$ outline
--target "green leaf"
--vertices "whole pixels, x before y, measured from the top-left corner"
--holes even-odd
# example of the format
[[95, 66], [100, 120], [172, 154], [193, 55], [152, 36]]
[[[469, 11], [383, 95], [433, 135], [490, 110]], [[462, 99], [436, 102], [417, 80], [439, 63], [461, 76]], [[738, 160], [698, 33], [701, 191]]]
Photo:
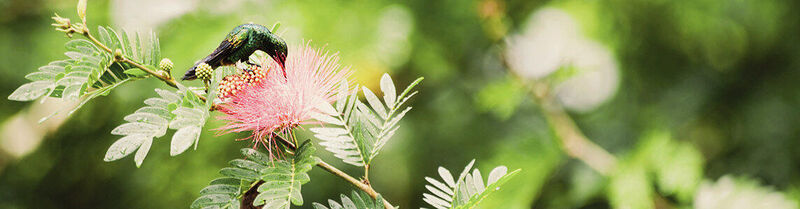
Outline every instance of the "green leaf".
[[[196, 144], [199, 139], [200, 134], [208, 116], [208, 110], [203, 106], [194, 108], [180, 107], [171, 112], [175, 115], [173, 120], [170, 122], [169, 127], [177, 130], [172, 139], [170, 153], [173, 156], [180, 154], [187, 150], [191, 145]], [[165, 108], [170, 104], [157, 103], [159, 104], [163, 104]], [[194, 95], [190, 93], [186, 95]], [[183, 98], [186, 98], [185, 94]]]
[[79, 0], [77, 6], [77, 13], [80, 19], [81, 19], [85, 24], [86, 20], [87, 0]]
[[647, 169], [654, 178], [657, 183], [659, 191], [664, 194], [673, 195], [680, 201], [685, 202], [691, 202], [697, 188], [702, 180], [703, 174], [703, 156], [691, 143], [674, 140], [668, 131], [658, 130], [654, 130], [644, 136], [636, 150], [636, 154], [647, 160]]
[[[156, 33], [151, 33], [149, 39], [143, 40], [138, 33], [134, 33], [133, 39], [130, 34], [123, 30], [119, 34], [112, 27], [105, 27], [99, 26], [98, 31], [100, 41], [113, 50], [120, 49], [125, 57], [128, 59], [146, 66], [152, 69], [157, 69], [152, 66], [157, 66], [157, 60], [160, 55], [160, 47]], [[145, 72], [140, 70], [132, 70], [137, 68], [127, 63], [119, 63], [113, 62], [113, 58], [111, 53], [102, 52], [101, 69], [97, 73], [97, 79], [107, 84], [115, 83], [120, 80], [128, 78], [129, 76], [142, 77], [149, 75]], [[103, 84], [99, 82], [94, 82], [92, 86], [102, 86]]]
[[[137, 167], [140, 167], [142, 163], [149, 151], [152, 144], [152, 140], [165, 135], [170, 123], [173, 118], [169, 111], [166, 109], [169, 104], [174, 104], [180, 101], [178, 94], [157, 88], [156, 91], [160, 97], [145, 100], [146, 106], [139, 109], [133, 113], [126, 116], [124, 120], [128, 122], [117, 127], [111, 131], [112, 134], [124, 136], [112, 145], [107, 152], [105, 160], [112, 161], [120, 159], [131, 154], [138, 149], [134, 158]], [[194, 142], [199, 134], [199, 130], [193, 130], [198, 127], [192, 126], [177, 131], [173, 137], [173, 143], [178, 143], [177, 145], [173, 145], [174, 149], [181, 149], [185, 150], [191, 143], [187, 146], [185, 141]], [[92, 93], [89, 97], [95, 97], [106, 93], [118, 85], [128, 80], [127, 79], [113, 86], [105, 87]], [[89, 99], [85, 99], [78, 107], [82, 106]]]
[[154, 66], [158, 66], [159, 63], [162, 58], [161, 57], [161, 52], [160, 48], [159, 39], [156, 33], [152, 32], [151, 33], [150, 43], [150, 47], [149, 51], [151, 52], [151, 56], [150, 65]]
[[8, 97], [9, 100], [20, 101], [29, 101], [34, 100], [48, 93], [54, 86], [53, 82], [47, 81], [34, 81], [21, 86], [17, 89], [10, 95]]
[[235, 197], [234, 197], [229, 194], [210, 194], [202, 196], [197, 199], [191, 204], [191, 208], [204, 208], [212, 206], [216, 206], [216, 208], [226, 208], [237, 209], [239, 208], [239, 204]]
[[[383, 199], [379, 194], [376, 199], [372, 199], [369, 195], [364, 192], [359, 190], [358, 192], [352, 190], [350, 197], [348, 197], [343, 194], [340, 194], [341, 204], [333, 200], [328, 200], [329, 205], [331, 209], [384, 209]], [[322, 204], [318, 203], [313, 203], [313, 207], [316, 209], [329, 209], [328, 207]]]
[[34, 72], [29, 74], [24, 77], [27, 79], [33, 81], [45, 81], [54, 80], [54, 79], [56, 75], [55, 73], [38, 71], [40, 72]]
[[202, 195], [211, 194], [225, 194], [234, 193], [238, 192], [239, 188], [238, 186], [221, 184], [217, 184], [215, 185], [211, 185], [201, 190], [200, 194]]
[[[100, 96], [108, 95], [112, 89], [127, 81], [127, 76], [119, 77], [119, 79], [104, 80], [105, 83], [98, 81], [100, 73], [106, 71], [107, 66], [112, 71], [114, 66], [108, 66], [107, 61], [108, 54], [101, 50], [90, 41], [83, 39], [73, 39], [64, 44], [67, 50], [64, 54], [69, 58], [64, 60], [54, 61], [45, 66], [39, 68], [37, 72], [30, 73], [25, 78], [35, 81], [22, 86], [16, 91], [9, 96], [9, 100], [27, 101], [34, 100], [43, 96], [58, 97], [69, 100], [81, 100], [79, 106], [68, 112], [71, 114], [84, 105], [90, 100]], [[99, 31], [107, 36], [108, 31]]]
[[647, 174], [645, 166], [640, 162], [633, 158], [622, 161], [617, 167], [617, 168], [610, 178], [607, 195], [610, 203], [614, 208], [626, 208], [637, 209], [654, 208], [653, 201], [653, 189]]
[[147, 140], [151, 140], [153, 138], [146, 135], [128, 135], [118, 140], [111, 145], [106, 154], [104, 160], [108, 162], [120, 159], [134, 152], [138, 148]]
[[264, 205], [264, 208], [289, 208], [291, 204], [298, 205], [303, 205], [303, 199], [301, 193], [301, 185], [311, 181], [307, 173], [319, 160], [313, 156], [315, 148], [311, 146], [310, 141], [306, 141], [296, 149], [295, 155], [288, 159], [274, 162], [275, 166], [265, 169], [259, 179], [265, 182], [258, 187], [259, 196], [258, 194], [254, 201], [254, 206]]
[[450, 171], [442, 167], [438, 169], [442, 181], [429, 177], [424, 178], [430, 184], [425, 186], [429, 193], [423, 194], [423, 200], [435, 208], [439, 209], [448, 208], [472, 208], [477, 205], [491, 194], [496, 191], [511, 178], [519, 173], [519, 169], [508, 173], [506, 166], [498, 166], [490, 172], [485, 185], [480, 170], [475, 169], [470, 172], [474, 163], [474, 159], [466, 166], [457, 179], [454, 179]]
[[277, 33], [276, 29], [277, 31], [280, 28], [281, 24], [280, 22], [276, 22], [273, 26], [271, 30], [272, 33]]
[[381, 118], [386, 119], [387, 115], [386, 109], [385, 108], [383, 104], [373, 92], [367, 88], [362, 86], [362, 92], [363, 92], [366, 99], [372, 108]]
[[310, 141], [306, 141], [296, 150], [294, 155], [282, 160], [273, 160], [266, 154], [247, 148], [240, 150], [245, 158], [230, 161], [231, 167], [221, 169], [220, 173], [226, 177], [216, 179], [200, 192], [201, 196], [192, 203], [192, 208], [214, 207], [219, 208], [238, 208], [241, 194], [250, 189], [240, 185], [247, 185], [251, 186], [258, 185], [255, 181], [264, 181], [256, 188], [259, 193], [254, 200], [254, 205], [264, 205], [263, 208], [289, 208], [291, 204], [302, 205], [301, 185], [311, 181], [307, 173], [319, 160], [314, 156], [315, 148], [311, 145]]
[[252, 181], [258, 178], [260, 176], [257, 172], [245, 169], [239, 168], [224, 168], [220, 170], [220, 174], [229, 177], [243, 180]]
[[384, 74], [381, 79], [380, 84], [380, 86], [381, 90], [384, 94], [383, 98], [389, 109], [393, 109], [395, 105], [396, 99], [397, 101], [396, 93], [396, 89], [394, 84], [391, 78], [388, 74]]
[[132, 69], [128, 69], [124, 70], [124, 73], [132, 76], [139, 77], [144, 77], [148, 75], [150, 75], [149, 74], [145, 72], [138, 68], [130, 68]]
[[[111, 47], [112, 45], [112, 43], [110, 35], [105, 27], [101, 26], [98, 26], [98, 31], [97, 33], [99, 37], [99, 41], [105, 45]], [[111, 48], [112, 50], [115, 48]]]
[[152, 144], [153, 139], [152, 138], [148, 138], [139, 146], [138, 150], [135, 155], [134, 160], [136, 164], [137, 168], [140, 167], [144, 159], [148, 153]]
[[265, 169], [267, 169], [267, 166], [251, 161], [239, 159], [236, 159], [229, 162], [232, 165], [237, 167], [244, 168], [254, 171], [258, 172], [262, 172]]
[[201, 196], [192, 203], [191, 208], [204, 208], [209, 207], [238, 209], [240, 204], [237, 198], [242, 192], [241, 184], [241, 180], [233, 178], [219, 178], [211, 181], [210, 185], [203, 189], [200, 193]]
[[199, 139], [201, 128], [197, 126], [188, 126], [179, 129], [174, 134], [171, 142], [170, 155], [173, 156], [180, 154], [189, 148], [194, 143]]
[[361, 88], [369, 106], [359, 101], [357, 95], [359, 87], [355, 88], [354, 92], [350, 92], [346, 83], [342, 84], [335, 107], [325, 102], [320, 102], [316, 108], [319, 112], [312, 115], [315, 120], [326, 123], [325, 128], [309, 128], [315, 133], [315, 137], [323, 141], [321, 144], [329, 151], [333, 152], [335, 156], [352, 165], [363, 166], [370, 163], [379, 153], [382, 148], [399, 128], [399, 122], [412, 107], [401, 109], [405, 101], [417, 93], [407, 93], [423, 79], [418, 79], [408, 87], [400, 96], [396, 96], [396, 89], [393, 82], [388, 74], [384, 74], [381, 79], [381, 89], [383, 93], [383, 101], [370, 90], [364, 87]]
[[[485, 189], [479, 189], [479, 194], [471, 196], [469, 200], [463, 205], [457, 208], [472, 208], [477, 205], [486, 198], [493, 193], [500, 190], [501, 186], [506, 183], [513, 177], [517, 175], [521, 170], [519, 169], [515, 170], [510, 173], [501, 175], [500, 173], [494, 173], [499, 167], [494, 169], [488, 178], [489, 185], [486, 186]], [[480, 180], [480, 174], [476, 168], [473, 173], [474, 184], [476, 187], [481, 185], [482, 183]], [[469, 182], [468, 178], [465, 182]], [[466, 188], [472, 188], [471, 186]], [[491, 182], [494, 181], [494, 183]]]

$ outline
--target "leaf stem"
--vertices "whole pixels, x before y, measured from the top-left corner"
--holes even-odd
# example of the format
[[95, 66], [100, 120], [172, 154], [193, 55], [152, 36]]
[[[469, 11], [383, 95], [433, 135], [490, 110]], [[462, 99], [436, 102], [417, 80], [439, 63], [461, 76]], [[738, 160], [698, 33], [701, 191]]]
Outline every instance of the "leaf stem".
[[[332, 166], [328, 164], [323, 161], [319, 161], [317, 166], [322, 168], [330, 173], [340, 177], [348, 182], [352, 184], [369, 195], [375, 200], [379, 195], [371, 186], [364, 183], [343, 172]], [[390, 209], [394, 209], [394, 206], [390, 203], [383, 197], [383, 203], [385, 208]]]
[[[561, 148], [568, 156], [579, 160], [604, 176], [610, 176], [617, 165], [617, 161], [616, 157], [600, 146], [596, 144], [583, 134], [582, 130], [577, 126], [572, 118], [555, 99], [550, 93], [550, 84], [539, 81], [527, 81], [520, 75], [516, 74], [512, 67], [507, 61], [506, 54], [501, 50], [499, 56], [503, 65], [508, 72], [525, 84], [531, 85], [529, 89], [533, 99], [539, 104], [546, 120], [554, 130], [556, 137], [560, 140]], [[676, 208], [669, 201], [659, 194], [656, 194], [654, 200], [656, 209], [669, 209]]]
[[[371, 187], [371, 185], [364, 183], [331, 165], [321, 160], [317, 162], [317, 166], [329, 172], [330, 173], [343, 179], [357, 188], [365, 192], [374, 199], [377, 199], [379, 193]], [[275, 134], [275, 138], [280, 142], [293, 151], [297, 149], [295, 145], [283, 137], [279, 135]], [[394, 209], [394, 206], [384, 198], [382, 198], [385, 209]]]
[[[171, 87], [178, 88], [178, 83], [171, 75], [167, 74], [162, 74], [139, 63], [124, 56], [115, 57], [115, 61], [120, 62], [127, 63], [134, 66], [164, 82]], [[81, 34], [89, 39], [93, 43], [101, 48], [105, 51], [113, 55], [114, 51], [102, 43], [98, 40], [89, 32], [88, 28], [84, 24], [84, 28]], [[203, 101], [207, 101], [205, 97], [194, 92], [190, 91]]]
[[364, 183], [368, 185], [371, 185], [369, 179], [369, 170], [370, 166], [369, 164], [365, 164], [364, 167]]

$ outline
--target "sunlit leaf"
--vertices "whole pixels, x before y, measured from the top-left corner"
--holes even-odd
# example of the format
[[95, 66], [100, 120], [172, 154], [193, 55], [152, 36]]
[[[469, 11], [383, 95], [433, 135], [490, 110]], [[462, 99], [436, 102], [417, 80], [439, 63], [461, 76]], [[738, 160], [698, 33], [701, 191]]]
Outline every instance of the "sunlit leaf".
[[20, 101], [29, 101], [34, 100], [48, 93], [54, 86], [53, 82], [47, 81], [34, 81], [21, 86], [17, 89], [10, 95], [8, 97], [9, 100]]
[[464, 169], [459, 175], [457, 179], [454, 179], [450, 171], [440, 166], [438, 172], [442, 180], [440, 181], [430, 177], [424, 177], [429, 184], [424, 187], [429, 191], [423, 195], [423, 200], [433, 207], [438, 209], [451, 208], [471, 208], [477, 205], [488, 196], [497, 190], [512, 177], [516, 175], [520, 170], [518, 169], [508, 174], [506, 166], [499, 166], [492, 170], [487, 180], [488, 185], [485, 185], [481, 173], [478, 169], [474, 169], [471, 173], [469, 172], [474, 163], [473, 159]]
[[403, 102], [407, 101], [415, 93], [405, 96], [412, 87], [421, 81], [421, 78], [416, 80], [400, 97], [396, 97], [396, 89], [390, 75], [386, 74], [381, 79], [381, 89], [384, 95], [383, 102], [370, 90], [365, 87], [360, 88], [366, 99], [369, 106], [359, 101], [357, 93], [359, 88], [356, 88], [353, 92], [349, 92], [347, 83], [342, 83], [342, 90], [338, 92], [335, 106], [326, 103], [317, 105], [318, 112], [312, 113], [312, 118], [327, 124], [322, 128], [314, 128], [310, 129], [318, 139], [323, 140], [321, 144], [329, 151], [333, 152], [336, 157], [351, 165], [362, 166], [371, 162], [379, 153], [381, 149], [397, 131], [399, 122], [412, 108], [408, 107], [401, 110]]
[[379, 194], [376, 199], [374, 199], [364, 192], [359, 190], [360, 191], [352, 191], [350, 197], [348, 197], [343, 194], [340, 194], [341, 204], [333, 200], [328, 200], [330, 208], [329, 207], [319, 203], [313, 203], [313, 207], [316, 209], [384, 209], [383, 200]]
[[318, 158], [313, 156], [315, 149], [308, 140], [299, 146], [294, 155], [278, 160], [273, 160], [265, 154], [252, 149], [246, 148], [241, 151], [246, 159], [237, 159], [230, 162], [233, 167], [224, 168], [219, 172], [226, 177], [213, 180], [208, 187], [204, 188], [200, 193], [201, 196], [192, 203], [191, 208], [204, 208], [208, 207], [221, 208], [239, 208], [240, 195], [251, 188], [239, 186], [244, 185], [257, 186], [258, 194], [252, 204], [266, 208], [288, 208], [292, 205], [302, 205], [301, 185], [307, 183], [310, 179], [307, 173], [317, 164]]

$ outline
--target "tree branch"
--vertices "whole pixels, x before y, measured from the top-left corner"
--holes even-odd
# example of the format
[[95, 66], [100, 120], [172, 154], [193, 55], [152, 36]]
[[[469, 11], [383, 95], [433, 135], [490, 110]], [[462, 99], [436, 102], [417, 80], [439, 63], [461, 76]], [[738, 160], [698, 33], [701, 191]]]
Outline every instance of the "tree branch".
[[[379, 193], [375, 190], [369, 185], [364, 183], [333, 166], [323, 161], [318, 161], [317, 166], [332, 174], [341, 178], [354, 186], [360, 190], [365, 192], [374, 199], [377, 199]], [[276, 134], [272, 136], [281, 143], [292, 151], [297, 149], [296, 145], [292, 143], [283, 137]], [[385, 209], [394, 209], [394, 206], [384, 198], [382, 198]], [[243, 200], [242, 205], [246, 205], [247, 204], [252, 205], [252, 198], [249, 203], [243, 201], [247, 200], [246, 196]], [[250, 191], [255, 188], [250, 188], [247, 193], [251, 193]], [[255, 185], [259, 185], [263, 182], [260, 182]], [[257, 195], [257, 193], [254, 194]]]
[[[128, 63], [157, 78], [172, 87], [177, 88], [178, 82], [168, 73], [162, 74], [139, 63], [124, 56], [115, 57], [115, 61], [119, 62]], [[88, 27], [84, 24], [84, 28], [81, 34], [87, 38], [96, 45], [103, 49], [105, 51], [113, 55], [114, 55], [114, 51], [99, 41], [89, 32]], [[203, 101], [207, 101], [205, 97], [194, 92], [190, 91], [193, 94], [199, 98]], [[212, 110], [214, 109], [212, 106]]]

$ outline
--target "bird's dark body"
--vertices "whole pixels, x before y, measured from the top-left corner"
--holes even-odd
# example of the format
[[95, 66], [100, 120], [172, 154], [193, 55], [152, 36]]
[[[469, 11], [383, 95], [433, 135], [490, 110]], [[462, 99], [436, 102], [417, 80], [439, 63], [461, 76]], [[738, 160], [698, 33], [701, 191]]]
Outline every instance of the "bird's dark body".
[[246, 62], [251, 54], [258, 50], [264, 51], [283, 67], [287, 53], [286, 43], [279, 37], [271, 32], [264, 26], [256, 24], [242, 24], [233, 29], [213, 52], [203, 59], [199, 61], [185, 73], [183, 80], [191, 80], [196, 79], [195, 72], [195, 68], [202, 63], [206, 63], [214, 69], [220, 66], [232, 65], [239, 61]]

